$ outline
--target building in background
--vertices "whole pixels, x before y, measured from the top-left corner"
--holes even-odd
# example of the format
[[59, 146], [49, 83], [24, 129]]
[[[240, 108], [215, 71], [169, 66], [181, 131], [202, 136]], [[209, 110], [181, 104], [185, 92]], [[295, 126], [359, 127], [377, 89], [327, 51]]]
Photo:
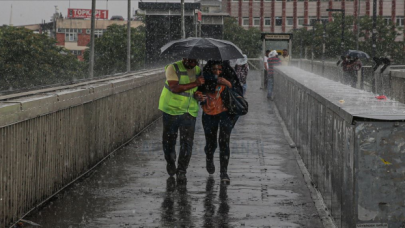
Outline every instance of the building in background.
[[[34, 31], [36, 33], [46, 33], [51, 37], [55, 38], [58, 46], [62, 46], [69, 50], [72, 54], [76, 55], [79, 60], [83, 62], [84, 52], [88, 47], [87, 46], [90, 41], [91, 27], [91, 10], [85, 9], [68, 9], [67, 17], [63, 18], [61, 13], [55, 13], [52, 18], [52, 22], [46, 23], [21, 26]], [[126, 26], [128, 21], [117, 19], [120, 17], [114, 16], [110, 18], [114, 20], [108, 20], [108, 10], [97, 10], [95, 24], [95, 37], [101, 37], [109, 25], [116, 24]], [[131, 27], [136, 28], [144, 23], [140, 21], [136, 20], [131, 22]]]
[[[162, 62], [160, 55], [160, 48], [165, 44], [173, 40], [181, 39], [181, 7], [180, 3], [174, 3], [142, 2], [138, 2], [138, 9], [137, 14], [145, 16], [146, 36], [146, 64], [153, 64], [157, 61]], [[186, 37], [208, 37], [222, 39], [223, 35], [223, 18], [230, 15], [222, 12], [222, 3], [218, 0], [210, 0], [208, 1], [202, 0], [198, 2], [185, 3], [185, 29]]]
[[[79, 60], [83, 60], [84, 50], [88, 48], [87, 46], [90, 41], [91, 27], [91, 20], [75, 19], [68, 19], [60, 18], [56, 20], [56, 35], [57, 45], [62, 46], [71, 51], [75, 55], [77, 56]], [[123, 25], [126, 26], [128, 21], [113, 20], [109, 20], [95, 20], [95, 37], [97, 38], [102, 36], [107, 29], [107, 27], [113, 24]], [[131, 27], [135, 28], [143, 24], [141, 21], [131, 21]]]
[[[237, 18], [240, 25], [246, 28], [253, 27], [257, 27], [263, 32], [285, 33], [293, 29], [302, 27], [303, 24], [311, 24], [314, 20], [321, 19], [332, 20], [332, 13], [325, 10], [329, 8], [338, 9], [344, 9], [346, 15], [352, 15], [355, 17], [368, 15], [372, 17], [373, 0], [283, 0], [222, 0], [222, 7], [223, 11], [229, 13], [230, 16]], [[382, 16], [387, 23], [391, 21], [398, 26], [404, 27], [404, 17], [405, 7], [404, 0], [377, 0], [377, 15]]]
[[221, 1], [217, 0], [196, 0], [196, 2], [200, 4], [201, 22], [199, 22], [201, 25], [201, 31], [199, 35], [201, 37], [209, 37], [213, 38], [222, 39], [223, 37], [223, 31], [224, 17], [229, 17], [228, 13], [222, 11], [222, 5]]

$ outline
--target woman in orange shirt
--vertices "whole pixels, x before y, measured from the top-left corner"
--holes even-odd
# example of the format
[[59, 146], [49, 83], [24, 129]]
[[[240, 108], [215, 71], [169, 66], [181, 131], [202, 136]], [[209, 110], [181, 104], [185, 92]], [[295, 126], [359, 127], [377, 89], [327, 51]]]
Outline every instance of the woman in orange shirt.
[[[203, 111], [202, 122], [206, 140], [206, 145], [204, 149], [206, 154], [206, 168], [209, 174], [213, 174], [215, 171], [215, 167], [213, 157], [215, 151], [217, 147], [217, 140], [219, 143], [220, 153], [220, 174], [221, 182], [230, 183], [230, 179], [227, 172], [230, 155], [230, 150], [229, 145], [231, 132], [239, 116], [228, 114], [227, 109], [224, 104], [221, 95], [225, 88], [231, 89], [237, 86], [241, 91], [240, 83], [234, 83], [237, 78], [236, 73], [231, 74], [227, 73], [231, 67], [219, 61], [208, 61], [203, 70], [203, 74], [205, 81], [204, 85], [200, 86], [198, 90], [202, 92], [206, 97], [205, 101], [201, 103]], [[219, 139], [217, 139], [217, 134], [219, 128]]]

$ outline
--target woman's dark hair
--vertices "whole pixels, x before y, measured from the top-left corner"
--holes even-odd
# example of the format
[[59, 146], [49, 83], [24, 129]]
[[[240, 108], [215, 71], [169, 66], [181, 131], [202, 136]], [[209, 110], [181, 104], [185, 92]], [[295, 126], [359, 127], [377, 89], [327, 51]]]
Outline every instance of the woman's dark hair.
[[212, 67], [215, 65], [222, 65], [223, 63], [222, 61], [214, 60], [209, 60], [203, 68], [203, 73], [205, 72], [209, 72], [209, 74], [212, 70]]

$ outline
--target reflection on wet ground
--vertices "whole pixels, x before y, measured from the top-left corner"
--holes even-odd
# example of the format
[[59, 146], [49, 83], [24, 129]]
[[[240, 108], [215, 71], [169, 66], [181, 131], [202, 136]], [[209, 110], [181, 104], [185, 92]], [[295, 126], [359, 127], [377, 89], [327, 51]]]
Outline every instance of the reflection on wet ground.
[[[247, 99], [249, 102], [250, 112], [239, 119], [231, 136], [231, 157], [229, 167], [230, 185], [221, 185], [218, 172], [210, 176], [205, 169], [205, 156], [204, 151], [205, 139], [201, 125], [201, 118], [197, 119], [193, 153], [187, 173], [187, 183], [178, 183], [175, 178], [168, 178], [161, 145], [162, 122], [158, 121], [140, 136], [111, 158], [107, 160], [88, 176], [70, 187], [49, 203], [25, 218], [46, 227], [72, 227], [189, 227], [303, 227], [320, 228], [322, 225], [291, 149], [283, 134], [281, 126], [273, 112], [272, 103], [267, 100], [265, 91], [259, 89], [260, 85], [258, 74], [252, 73], [248, 79]], [[219, 166], [218, 149], [215, 155], [215, 165]]]
[[[176, 183], [175, 177], [169, 177], [166, 181], [166, 192], [161, 207], [161, 226], [166, 227], [190, 227], [194, 226], [192, 219], [192, 213], [197, 205], [191, 206], [193, 202], [187, 192], [187, 183]], [[231, 227], [228, 223], [228, 215], [230, 208], [228, 201], [227, 189], [228, 185], [220, 184], [219, 189], [219, 195], [215, 188], [215, 178], [211, 175], [206, 179], [205, 196], [203, 202], [204, 206], [203, 215], [203, 226], [208, 228], [217, 226], [222, 227]]]
[[161, 213], [162, 213], [161, 220], [161, 226], [166, 227], [183, 227], [194, 226], [193, 221], [191, 218], [193, 213], [191, 205], [191, 198], [188, 194], [187, 189], [187, 182], [176, 182], [176, 179], [173, 177], [169, 177], [166, 182], [166, 190], [164, 199], [162, 204]]

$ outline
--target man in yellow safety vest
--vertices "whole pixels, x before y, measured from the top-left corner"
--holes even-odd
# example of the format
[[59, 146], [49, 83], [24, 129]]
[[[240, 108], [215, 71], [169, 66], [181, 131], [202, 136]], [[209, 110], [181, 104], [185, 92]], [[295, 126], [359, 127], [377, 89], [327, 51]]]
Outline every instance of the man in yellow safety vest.
[[[167, 162], [166, 170], [171, 177], [176, 173], [178, 181], [186, 181], [186, 172], [192, 153], [196, 118], [199, 110], [198, 101], [203, 101], [204, 97], [201, 92], [197, 91], [198, 86], [204, 84], [204, 79], [201, 75], [201, 69], [197, 66], [198, 62], [196, 59], [188, 59], [184, 58], [182, 60], [166, 66], [165, 70], [166, 80], [159, 102], [159, 108], [163, 113], [163, 134], [162, 139], [164, 155]], [[180, 148], [179, 157], [176, 169], [176, 153], [175, 148], [178, 131], [180, 131]]]

